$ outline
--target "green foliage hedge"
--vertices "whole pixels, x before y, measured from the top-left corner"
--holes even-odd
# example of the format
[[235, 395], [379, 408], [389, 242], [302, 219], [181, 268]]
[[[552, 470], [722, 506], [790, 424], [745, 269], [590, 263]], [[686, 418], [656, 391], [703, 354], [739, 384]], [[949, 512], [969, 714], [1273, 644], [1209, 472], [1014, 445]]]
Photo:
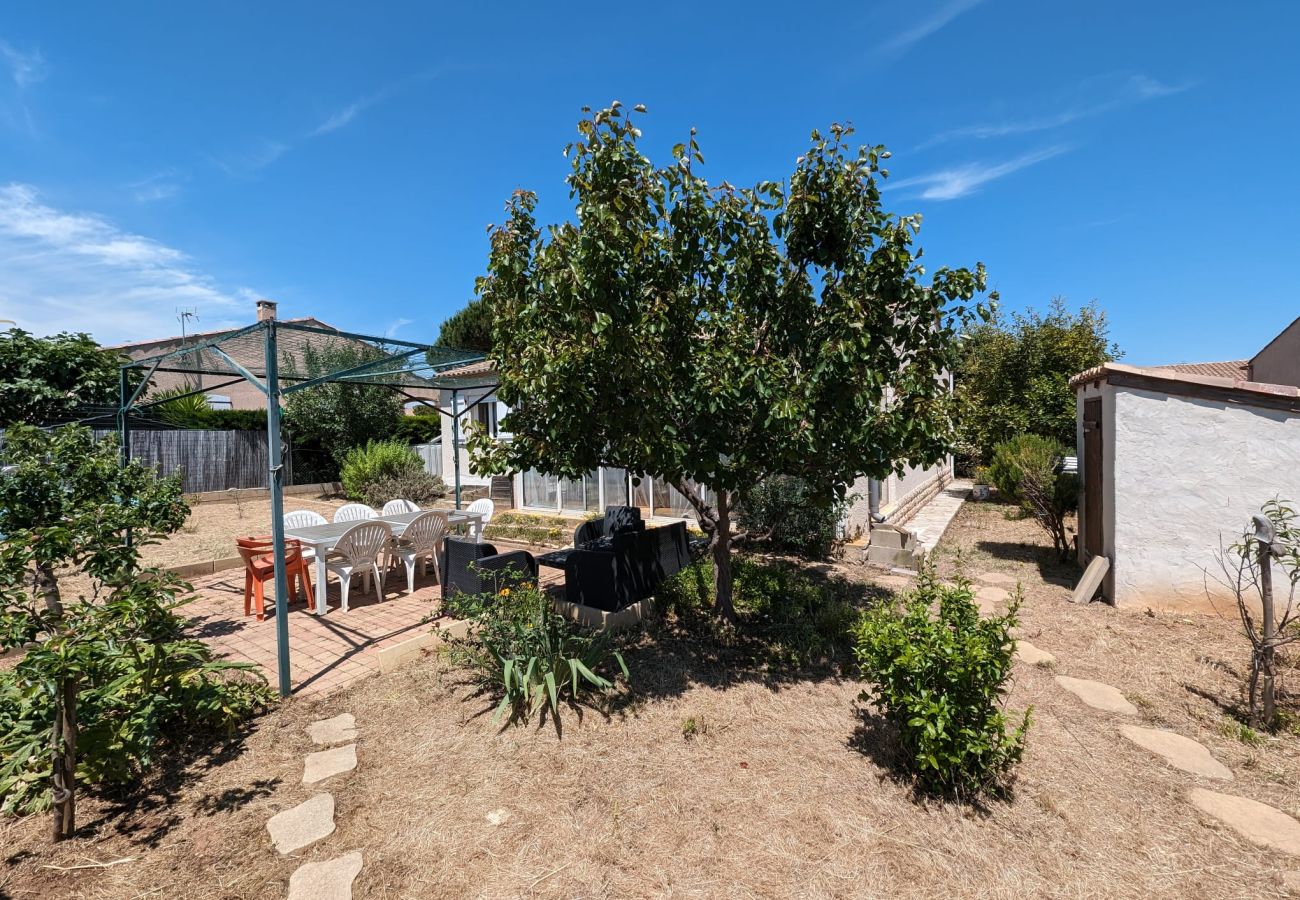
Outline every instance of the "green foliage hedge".
[[1003, 498], [1018, 503], [1024, 511], [1033, 517], [1052, 539], [1055, 549], [1062, 560], [1068, 557], [1070, 540], [1065, 523], [1066, 516], [1078, 509], [1079, 482], [1077, 474], [1057, 471], [1064, 457], [1073, 453], [1055, 440], [1034, 435], [1022, 435], [996, 446], [986, 473]]
[[434, 500], [446, 495], [446, 487], [441, 479], [426, 472], [422, 459], [402, 441], [370, 441], [363, 446], [352, 449], [343, 456], [340, 475], [344, 490], [348, 497], [377, 507], [393, 499], [406, 499], [418, 503]]
[[789, 476], [769, 476], [743, 494], [737, 513], [738, 524], [753, 536], [764, 536], [766, 545], [776, 552], [787, 553], [811, 560], [821, 560], [830, 556], [839, 537], [839, 525], [848, 501], [835, 497], [831, 491], [817, 492], [806, 480]]
[[897, 730], [907, 767], [924, 791], [974, 798], [1005, 786], [1023, 752], [1031, 711], [1009, 720], [1003, 709], [1015, 646], [1010, 634], [1018, 620], [1019, 597], [1014, 599], [1006, 616], [982, 618], [968, 582], [960, 579], [954, 586], [940, 583], [931, 569], [922, 572], [917, 588], [903, 600], [901, 609], [894, 605], [880, 606], [864, 616], [856, 628], [856, 653], [863, 677], [875, 684], [875, 692], [864, 692], [861, 698], [874, 704]]
[[1060, 299], [1054, 299], [1045, 314], [1034, 310], [1008, 316], [999, 311], [989, 322], [973, 325], [964, 336], [955, 373], [955, 395], [958, 413], [958, 467], [962, 472], [991, 461], [995, 445], [1021, 434], [1036, 434], [1069, 446], [1075, 442], [1076, 397], [1068, 382], [1072, 376], [1121, 356], [1118, 346], [1109, 340], [1109, 326], [1105, 313], [1093, 303], [1071, 312]]

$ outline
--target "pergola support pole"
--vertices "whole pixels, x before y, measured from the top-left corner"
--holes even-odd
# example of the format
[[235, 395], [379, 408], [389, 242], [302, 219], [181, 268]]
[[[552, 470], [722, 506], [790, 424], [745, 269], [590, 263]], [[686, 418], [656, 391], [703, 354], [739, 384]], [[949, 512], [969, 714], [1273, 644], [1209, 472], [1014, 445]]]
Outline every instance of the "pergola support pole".
[[[126, 467], [129, 463], [131, 458], [130, 447], [130, 433], [129, 412], [135, 397], [131, 394], [127, 366], [119, 368], [119, 408], [117, 418], [117, 424], [119, 435], [121, 466]], [[132, 530], [128, 527], [125, 532], [124, 539], [126, 547], [132, 546]]]
[[455, 495], [455, 506], [458, 511], [462, 508], [461, 489], [460, 458], [459, 393], [458, 389], [452, 389], [452, 420], [453, 442], [453, 460]]
[[[283, 509], [283, 465], [281, 441], [280, 406], [281, 394], [278, 375], [278, 357], [276, 321], [265, 321], [265, 383], [267, 398], [268, 462], [268, 486], [271, 503], [271, 527], [273, 544], [277, 645], [278, 680], [279, 694], [286, 698], [292, 691], [288, 626], [288, 592], [285, 561]], [[322, 583], [317, 589], [326, 588]]]

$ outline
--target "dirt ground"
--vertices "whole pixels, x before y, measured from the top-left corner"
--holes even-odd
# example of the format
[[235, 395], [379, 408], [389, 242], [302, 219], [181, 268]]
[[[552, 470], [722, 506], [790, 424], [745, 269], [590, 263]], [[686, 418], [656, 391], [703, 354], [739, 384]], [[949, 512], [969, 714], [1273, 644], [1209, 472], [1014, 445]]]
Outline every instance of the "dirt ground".
[[[1057, 656], [1054, 672], [1107, 681], [1127, 694], [1145, 721], [1201, 741], [1237, 774], [1232, 784], [1182, 774], [1118, 736], [1119, 718], [1090, 709], [1055, 685], [1052, 669], [1018, 663], [1009, 706], [1035, 709], [1028, 747], [1012, 797], [980, 807], [918, 799], [893, 768], [888, 734], [857, 700], [861, 684], [826, 673], [775, 681], [757, 669], [731, 668], [706, 644], [667, 625], [628, 653], [634, 687], [607, 712], [567, 713], [562, 740], [550, 727], [497, 730], [463, 678], [433, 655], [321, 701], [291, 701], [262, 719], [241, 739], [153, 780], [127, 799], [89, 798], [82, 804], [82, 836], [51, 849], [45, 819], [0, 822], [0, 897], [167, 898], [283, 898], [290, 874], [301, 864], [361, 849], [365, 860], [353, 896], [371, 898], [460, 897], [1234, 897], [1287, 896], [1281, 876], [1300, 862], [1257, 848], [1201, 815], [1185, 799], [1193, 785], [1240, 794], [1300, 815], [1300, 742], [1290, 734], [1247, 745], [1232, 734], [1245, 654], [1233, 622], [1200, 616], [1148, 615], [1067, 603], [1073, 569], [1056, 565], [1033, 523], [1008, 518], [1000, 505], [967, 503], [935, 554], [945, 575], [960, 562], [972, 574], [997, 570], [1020, 578], [1025, 588], [1022, 636]], [[358, 770], [311, 787], [300, 785], [308, 722], [351, 711], [359, 725]], [[334, 793], [338, 831], [286, 859], [271, 848], [265, 821], [322, 789]], [[868, 578], [868, 570], [845, 565], [849, 577]]]

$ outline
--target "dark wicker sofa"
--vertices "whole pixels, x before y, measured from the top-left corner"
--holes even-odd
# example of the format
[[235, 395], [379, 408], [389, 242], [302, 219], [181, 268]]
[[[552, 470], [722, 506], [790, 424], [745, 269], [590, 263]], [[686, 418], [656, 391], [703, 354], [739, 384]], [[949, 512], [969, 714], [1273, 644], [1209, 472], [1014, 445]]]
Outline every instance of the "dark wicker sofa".
[[570, 553], [565, 564], [565, 600], [579, 605], [607, 611], [616, 611], [652, 596], [664, 582], [691, 563], [685, 522], [660, 527], [617, 532], [609, 537], [610, 548], [579, 548]]
[[531, 554], [522, 550], [499, 553], [493, 545], [454, 537], [446, 537], [439, 564], [443, 598], [456, 593], [475, 594], [496, 593], [503, 588], [522, 583], [537, 583], [538, 564]]

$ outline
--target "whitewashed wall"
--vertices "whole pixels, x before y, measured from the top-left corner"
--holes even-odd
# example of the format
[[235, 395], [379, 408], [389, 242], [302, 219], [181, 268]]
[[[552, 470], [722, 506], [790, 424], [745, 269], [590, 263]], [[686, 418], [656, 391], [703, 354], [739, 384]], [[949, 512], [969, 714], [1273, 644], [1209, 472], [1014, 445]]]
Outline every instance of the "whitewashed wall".
[[[440, 402], [441, 408], [449, 414], [442, 416], [442, 476], [447, 485], [453, 485], [454, 481], [453, 429], [451, 415], [452, 406], [451, 391], [443, 390]], [[457, 405], [461, 412], [460, 427], [462, 443], [468, 438], [471, 425], [474, 420], [474, 412], [464, 412], [468, 407], [476, 403], [493, 389], [488, 387], [460, 392]], [[470, 465], [466, 449], [462, 446], [460, 452], [461, 485], [490, 485], [490, 477], [476, 474]], [[509, 407], [496, 401], [498, 423], [504, 418]]]
[[1264, 502], [1277, 496], [1300, 503], [1300, 414], [1240, 406], [1117, 386], [1113, 390], [1113, 417], [1105, 410], [1108, 480], [1102, 491], [1113, 515], [1107, 542], [1113, 565], [1113, 588], [1115, 604], [1171, 608], [1212, 608], [1216, 605], [1207, 596], [1207, 572], [1211, 595], [1218, 597], [1218, 609], [1234, 611], [1222, 603], [1230, 597], [1212, 578], [1222, 573], [1215, 557], [1221, 545], [1231, 544]]

